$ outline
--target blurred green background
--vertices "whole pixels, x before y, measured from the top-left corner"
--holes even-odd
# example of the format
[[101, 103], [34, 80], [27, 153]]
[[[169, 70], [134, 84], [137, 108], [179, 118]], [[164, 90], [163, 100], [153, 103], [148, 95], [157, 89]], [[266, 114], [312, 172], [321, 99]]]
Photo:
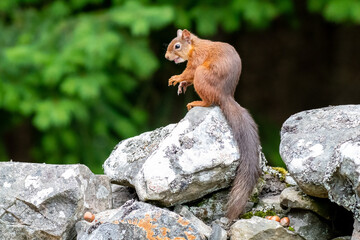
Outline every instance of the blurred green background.
[[102, 164], [117, 143], [121, 140], [180, 120], [186, 113], [186, 103], [198, 98], [192, 89], [187, 91], [186, 95], [177, 96], [175, 87], [167, 87], [167, 81], [172, 75], [181, 73], [185, 65], [177, 65], [164, 59], [166, 46], [176, 34], [178, 28], [186, 28], [203, 38], [228, 42], [236, 47], [243, 61], [243, 71], [236, 94], [237, 101], [251, 112], [259, 125], [263, 148], [266, 156], [272, 165], [282, 165], [278, 150], [280, 140], [279, 133], [281, 125], [290, 115], [303, 110], [331, 105], [358, 103], [360, 99], [360, 0], [233, 0], [217, 1], [115, 0], [0, 0], [0, 160], [57, 163], [84, 163], [97, 173], [102, 173]]

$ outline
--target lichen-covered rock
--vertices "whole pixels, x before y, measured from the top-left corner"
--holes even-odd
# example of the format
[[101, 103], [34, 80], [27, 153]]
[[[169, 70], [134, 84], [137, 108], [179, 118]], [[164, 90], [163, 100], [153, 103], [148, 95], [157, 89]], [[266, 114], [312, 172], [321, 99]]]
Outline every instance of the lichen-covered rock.
[[111, 195], [110, 182], [108, 177], [94, 175], [85, 165], [56, 165], [4, 162], [0, 162], [0, 239], [4, 240], [25, 239], [49, 240], [54, 239], [73, 239], [75, 235], [75, 224], [83, 215], [86, 210], [94, 212], [102, 211], [111, 207]]
[[312, 212], [303, 210], [298, 210], [296, 211], [291, 211], [288, 215], [291, 225], [300, 236], [307, 240], [331, 239], [334, 235], [332, 228], [328, 225], [326, 221], [323, 221], [319, 216]]
[[179, 205], [180, 206], [175, 207], [174, 212], [187, 219], [194, 225], [199, 232], [207, 238], [209, 238], [211, 234], [212, 230], [211, 228], [198, 218], [191, 212], [189, 210], [187, 207]]
[[276, 240], [280, 239], [285, 240], [305, 240], [297, 234], [288, 230], [280, 225], [278, 222], [254, 216], [250, 219], [243, 219], [239, 220], [232, 225], [230, 231], [230, 239], [233, 240], [265, 240], [263, 239], [270, 240]]
[[186, 205], [189, 206], [190, 211], [197, 217], [208, 224], [209, 224], [213, 221], [222, 217], [225, 215], [227, 200], [228, 202], [228, 196], [229, 190], [227, 189], [225, 190], [221, 190], [214, 193], [208, 195], [202, 198], [201, 201], [193, 202]]
[[121, 207], [123, 204], [129, 200], [134, 199], [136, 198], [136, 194], [134, 189], [130, 187], [115, 184], [111, 184], [112, 194], [112, 206], [114, 209], [117, 208]]
[[239, 151], [230, 129], [219, 107], [194, 107], [178, 124], [169, 126], [120, 142], [104, 164], [105, 173], [115, 182], [126, 183], [135, 187], [140, 200], [145, 201], [149, 200], [156, 201], [162, 205], [169, 206], [194, 200], [214, 191], [230, 186], [235, 176], [239, 158]]
[[213, 223], [212, 226], [212, 231], [210, 237], [207, 239], [212, 240], [227, 240], [227, 233], [219, 224], [215, 223]]
[[193, 223], [187, 219], [173, 212], [142, 202], [129, 201], [118, 209], [109, 210], [96, 215], [95, 221], [89, 223], [85, 221], [81, 221], [76, 224], [77, 236], [77, 240], [104, 240], [113, 239], [124, 240], [135, 239], [139, 240], [158, 239], [171, 239], [186, 240], [190, 239], [195, 240], [205, 240], [205, 237], [201, 234]]
[[353, 212], [356, 218], [360, 220], [360, 156], [360, 105], [348, 105], [344, 106], [330, 107], [300, 112], [290, 117], [283, 125], [281, 135], [280, 153], [290, 172], [298, 184], [302, 191], [309, 195], [323, 198], [327, 198]]
[[305, 194], [301, 191], [295, 187], [290, 187], [283, 190], [280, 196], [280, 202], [283, 207], [293, 209], [298, 209], [309, 210], [315, 213], [328, 220], [330, 220], [333, 212], [332, 210], [338, 206], [327, 199], [315, 199]]

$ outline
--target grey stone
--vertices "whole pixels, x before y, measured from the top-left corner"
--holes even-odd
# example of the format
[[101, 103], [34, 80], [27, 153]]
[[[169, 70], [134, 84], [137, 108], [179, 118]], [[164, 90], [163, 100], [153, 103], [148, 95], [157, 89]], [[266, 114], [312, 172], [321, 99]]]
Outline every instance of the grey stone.
[[210, 237], [212, 230], [211, 228], [198, 218], [192, 214], [187, 207], [181, 206], [177, 206], [176, 208], [175, 206], [174, 212], [189, 220], [196, 228], [201, 234], [208, 238]]
[[350, 239], [355, 240], [356, 240], [360, 239], [360, 223], [356, 218], [354, 221], [354, 229], [352, 234], [352, 238]]
[[328, 220], [330, 220], [332, 215], [331, 215], [334, 204], [327, 199], [315, 199], [307, 195], [301, 191], [296, 187], [290, 187], [283, 190], [280, 196], [280, 201], [281, 205], [287, 208], [294, 209], [298, 209], [309, 210], [319, 215]]
[[134, 189], [130, 187], [120, 185], [116, 184], [111, 184], [112, 194], [112, 208], [118, 208], [123, 205], [123, 204], [129, 200], [134, 199], [136, 198], [136, 194]]
[[333, 231], [332, 233], [332, 228], [326, 223], [317, 215], [309, 211], [301, 210], [296, 211], [291, 211], [288, 215], [290, 221], [290, 225], [294, 228], [297, 233], [307, 240], [324, 240], [331, 239], [334, 235]]
[[255, 208], [254, 207], [253, 212], [262, 211], [260, 212], [265, 212], [270, 210], [275, 212], [280, 215], [286, 214], [285, 213], [286, 211], [281, 207], [280, 202], [280, 194], [276, 195], [271, 195], [265, 196], [259, 199], [259, 201]]
[[85, 165], [54, 165], [23, 163], [9, 162], [0, 162], [0, 239], [4, 240], [25, 239], [73, 239], [75, 236], [75, 223], [83, 216], [84, 212], [88, 210], [94, 212], [102, 211], [111, 207], [111, 192], [109, 179], [105, 176], [100, 176], [94, 175]]
[[265, 240], [263, 239], [270, 240], [276, 240], [280, 239], [285, 240], [305, 240], [300, 236], [293, 232], [288, 230], [280, 225], [278, 222], [254, 216], [250, 219], [243, 219], [239, 220], [232, 225], [230, 231], [230, 239], [233, 240]]
[[205, 236], [201, 234], [193, 223], [187, 219], [173, 212], [163, 209], [154, 206], [143, 202], [128, 201], [121, 207], [117, 209], [107, 210], [96, 215], [95, 219], [91, 224], [85, 221], [81, 221], [76, 224], [77, 238], [79, 240], [102, 240], [115, 239], [124, 240], [135, 239], [139, 240], [158, 239], [182, 239], [205, 240]]
[[286, 176], [285, 180], [286, 184], [290, 185], [291, 186], [297, 186], [297, 184], [294, 178], [288, 173]]
[[189, 111], [185, 117], [177, 124], [164, 127], [121, 142], [104, 163], [104, 171], [114, 182], [125, 183], [135, 187], [141, 201], [155, 201], [164, 206], [171, 206], [198, 199], [210, 193], [223, 188], [229, 187], [235, 176], [238, 164], [239, 154], [238, 148], [231, 131], [219, 107], [195, 107]]
[[298, 184], [302, 191], [311, 196], [323, 198], [328, 198], [332, 201], [354, 213], [355, 217], [360, 221], [360, 203], [359, 199], [360, 177], [360, 105], [346, 105], [342, 106], [330, 107], [300, 112], [290, 117], [283, 125], [281, 132], [281, 136], [280, 153], [290, 172]]
[[188, 204], [190, 210], [195, 216], [199, 218], [203, 221], [208, 224], [215, 220], [224, 216], [226, 211], [226, 206], [228, 198], [228, 195], [229, 191], [227, 190], [221, 190], [217, 192], [206, 196], [201, 199], [201, 201], [193, 203]]
[[227, 233], [219, 224], [213, 223], [212, 225], [212, 229], [211, 236], [210, 234], [209, 240], [227, 240]]

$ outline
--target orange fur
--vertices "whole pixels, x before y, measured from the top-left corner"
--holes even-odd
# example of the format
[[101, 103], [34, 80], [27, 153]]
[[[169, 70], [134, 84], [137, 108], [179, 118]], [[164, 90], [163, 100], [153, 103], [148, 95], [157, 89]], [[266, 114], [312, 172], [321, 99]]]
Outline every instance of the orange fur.
[[232, 220], [239, 216], [244, 210], [248, 199], [257, 181], [260, 174], [259, 161], [259, 147], [260, 143], [256, 124], [247, 110], [241, 107], [234, 99], [234, 94], [241, 72], [241, 60], [237, 52], [231, 45], [221, 42], [217, 42], [201, 39], [186, 30], [178, 30], [177, 37], [172, 40], [168, 47], [165, 57], [169, 60], [174, 61], [177, 63], [187, 61], [187, 65], [182, 74], [173, 76], [169, 80], [169, 85], [175, 85], [179, 82], [178, 93], [185, 92], [186, 87], [193, 84], [195, 89], [201, 100], [192, 102], [187, 105], [188, 110], [195, 106], [207, 107], [213, 105], [219, 105], [233, 131], [234, 137], [238, 144], [240, 155], [240, 162], [230, 195], [227, 212], [227, 217]]

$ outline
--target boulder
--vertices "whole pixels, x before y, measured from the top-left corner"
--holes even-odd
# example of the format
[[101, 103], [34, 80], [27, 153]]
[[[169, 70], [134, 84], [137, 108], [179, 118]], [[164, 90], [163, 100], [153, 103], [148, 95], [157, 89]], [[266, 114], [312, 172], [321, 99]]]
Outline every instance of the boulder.
[[219, 224], [215, 223], [213, 223], [212, 226], [212, 231], [210, 237], [207, 239], [212, 240], [227, 240], [227, 233]]
[[95, 212], [102, 211], [111, 207], [111, 195], [110, 182], [108, 177], [95, 175], [84, 165], [53, 165], [28, 163], [0, 162], [0, 239], [4, 240], [25, 239], [49, 240], [56, 239], [73, 239], [75, 236], [75, 224], [83, 215], [85, 211], [89, 210]]
[[288, 230], [280, 225], [278, 222], [254, 216], [250, 219], [243, 219], [239, 220], [232, 225], [230, 231], [230, 239], [233, 240], [265, 240], [263, 239], [270, 240], [276, 240], [280, 239], [285, 240], [305, 240], [297, 234], [293, 232]]
[[120, 208], [106, 211], [96, 214], [95, 220], [91, 223], [85, 221], [81, 221], [76, 224], [77, 238], [79, 240], [104, 240], [113, 239], [124, 240], [135, 239], [139, 240], [158, 239], [175, 239], [184, 240], [186, 239], [201, 240], [207, 239], [201, 234], [193, 223], [187, 219], [173, 212], [142, 202], [138, 202], [130, 200], [121, 207]]
[[230, 128], [219, 107], [195, 107], [189, 111], [185, 117], [177, 125], [173, 124], [123, 141], [119, 143], [104, 164], [105, 174], [109, 176], [113, 182], [134, 186], [141, 201], [151, 201], [166, 206], [171, 206], [198, 199], [210, 193], [230, 186], [235, 176], [237, 167], [239, 163], [239, 151]]
[[360, 197], [359, 199], [360, 186], [360, 105], [346, 105], [344, 106], [335, 106], [301, 112], [290, 117], [282, 126], [281, 135], [280, 153], [289, 171], [296, 181], [303, 192], [311, 196], [323, 198], [328, 198], [332, 201], [354, 213], [356, 219], [360, 221]]
[[292, 210], [288, 215], [291, 225], [298, 234], [307, 240], [331, 239], [334, 237], [334, 233], [332, 229], [327, 222], [314, 213], [309, 211], [303, 210], [295, 210], [297, 211]]
[[137, 197], [135, 192], [133, 188], [116, 184], [111, 184], [112, 194], [112, 207], [114, 208], [118, 208], [122, 206], [123, 204], [129, 200], [134, 199]]
[[339, 207], [327, 199], [321, 199], [319, 198], [315, 199], [305, 194], [296, 187], [290, 187], [283, 190], [280, 196], [280, 203], [283, 207], [293, 209], [298, 209], [309, 210], [319, 215], [327, 220], [331, 219], [334, 207]]
[[178, 205], [180, 206], [175, 207], [174, 212], [187, 219], [194, 225], [199, 232], [207, 238], [209, 238], [212, 232], [212, 228], [207, 225], [193, 214], [194, 213], [190, 212], [188, 208], [184, 206]]

